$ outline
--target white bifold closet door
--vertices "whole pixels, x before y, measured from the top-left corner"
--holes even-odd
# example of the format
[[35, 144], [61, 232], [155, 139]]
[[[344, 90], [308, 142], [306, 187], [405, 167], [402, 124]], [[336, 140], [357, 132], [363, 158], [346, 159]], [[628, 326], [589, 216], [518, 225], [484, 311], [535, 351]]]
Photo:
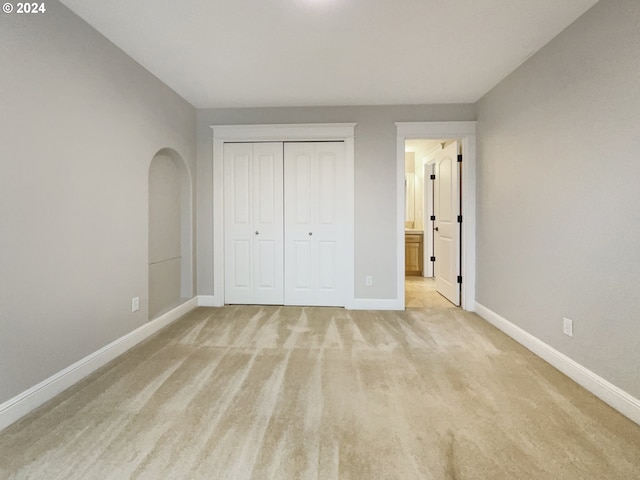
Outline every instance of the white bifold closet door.
[[344, 306], [346, 281], [344, 274], [344, 266], [348, 260], [345, 254], [345, 163], [344, 144], [340, 142], [308, 142], [304, 143], [284, 143], [284, 216], [285, 234], [284, 247], [285, 269], [284, 291], [285, 305]]
[[283, 304], [284, 300], [283, 191], [283, 143], [225, 143], [224, 149], [225, 281], [225, 304]]

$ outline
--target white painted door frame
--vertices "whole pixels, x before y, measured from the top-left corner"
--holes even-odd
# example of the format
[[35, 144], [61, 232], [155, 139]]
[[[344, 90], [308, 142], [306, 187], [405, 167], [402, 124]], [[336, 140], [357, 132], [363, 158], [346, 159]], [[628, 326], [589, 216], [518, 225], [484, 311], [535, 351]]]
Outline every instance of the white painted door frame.
[[345, 233], [347, 262], [345, 275], [346, 279], [345, 308], [353, 308], [355, 291], [354, 284], [354, 261], [355, 257], [354, 244], [354, 135], [356, 123], [332, 123], [328, 124], [284, 124], [262, 125], [212, 125], [213, 136], [213, 248], [214, 296], [208, 303], [212, 306], [224, 306], [224, 187], [223, 162], [225, 142], [235, 142], [342, 141], [345, 145], [345, 183], [347, 187], [345, 210], [347, 230]]
[[462, 178], [462, 213], [463, 217], [461, 243], [462, 255], [461, 269], [463, 279], [461, 297], [461, 306], [464, 310], [473, 311], [475, 307], [475, 227], [476, 217], [475, 213], [476, 159], [476, 121], [463, 121], [459, 122], [396, 122], [397, 130], [397, 285], [397, 302], [404, 310], [405, 288], [405, 258], [404, 245], [405, 241], [404, 214], [405, 209], [404, 192], [405, 160], [405, 140], [412, 139], [459, 139], [462, 144], [463, 159]]

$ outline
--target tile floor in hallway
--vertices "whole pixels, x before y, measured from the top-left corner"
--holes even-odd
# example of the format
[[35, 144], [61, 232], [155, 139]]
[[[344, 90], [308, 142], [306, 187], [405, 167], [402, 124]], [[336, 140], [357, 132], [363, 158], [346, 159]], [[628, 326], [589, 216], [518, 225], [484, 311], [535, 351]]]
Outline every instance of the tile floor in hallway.
[[428, 278], [417, 276], [407, 276], [405, 279], [405, 305], [408, 309], [412, 307], [425, 308], [439, 307], [446, 308], [454, 308], [455, 306], [444, 297], [436, 291], [434, 278]]

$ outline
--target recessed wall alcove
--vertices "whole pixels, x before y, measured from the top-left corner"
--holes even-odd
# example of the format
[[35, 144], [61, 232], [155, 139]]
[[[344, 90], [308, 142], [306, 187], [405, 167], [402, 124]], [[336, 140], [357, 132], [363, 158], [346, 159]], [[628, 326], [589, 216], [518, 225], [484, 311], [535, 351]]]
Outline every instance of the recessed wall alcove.
[[153, 319], [193, 297], [192, 228], [192, 183], [190, 173], [183, 159], [175, 150], [164, 148], [157, 152], [151, 162], [149, 169], [149, 318]]

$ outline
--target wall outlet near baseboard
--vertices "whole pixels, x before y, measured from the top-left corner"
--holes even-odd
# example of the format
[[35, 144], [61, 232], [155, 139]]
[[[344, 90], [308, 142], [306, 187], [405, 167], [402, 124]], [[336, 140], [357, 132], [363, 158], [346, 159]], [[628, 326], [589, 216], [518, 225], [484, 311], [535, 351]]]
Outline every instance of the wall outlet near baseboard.
[[138, 311], [139, 309], [139, 297], [133, 297], [131, 301], [131, 311], [134, 312]]
[[573, 337], [573, 320], [569, 319], [570, 318], [563, 317], [563, 333], [568, 336]]
[[373, 284], [373, 277], [370, 275], [369, 275], [365, 277], [365, 285], [368, 286], [372, 286]]

